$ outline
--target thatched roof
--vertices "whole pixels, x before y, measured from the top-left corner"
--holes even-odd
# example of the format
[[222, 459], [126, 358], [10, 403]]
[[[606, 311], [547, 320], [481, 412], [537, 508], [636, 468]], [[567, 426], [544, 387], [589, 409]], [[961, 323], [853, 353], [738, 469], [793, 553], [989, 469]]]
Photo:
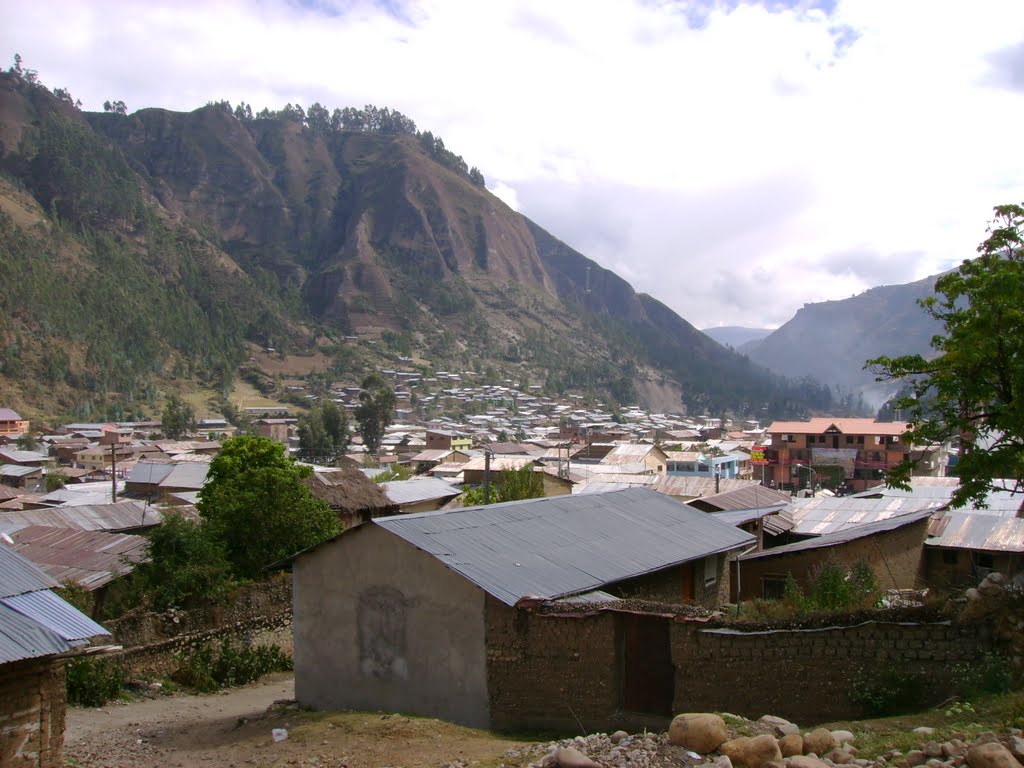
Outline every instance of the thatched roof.
[[346, 516], [373, 517], [397, 513], [397, 508], [389, 500], [381, 487], [350, 465], [341, 468], [317, 469], [303, 481], [314, 496], [326, 502], [335, 511]]

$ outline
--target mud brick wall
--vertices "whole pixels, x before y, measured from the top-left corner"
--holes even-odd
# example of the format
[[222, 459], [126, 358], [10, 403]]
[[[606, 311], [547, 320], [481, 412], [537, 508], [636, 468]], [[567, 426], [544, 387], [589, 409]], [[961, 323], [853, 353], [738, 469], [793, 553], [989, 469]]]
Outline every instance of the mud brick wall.
[[508, 607], [488, 596], [485, 609], [485, 628], [487, 648], [488, 686], [492, 727], [499, 730], [528, 729], [579, 731], [581, 722], [589, 732], [610, 728], [618, 694], [614, 616], [609, 613], [567, 618], [539, 615]]
[[66, 713], [64, 671], [63, 664], [50, 659], [15, 662], [0, 666], [0, 766], [16, 768], [62, 768], [63, 733]]
[[851, 627], [808, 630], [775, 630], [767, 632], [743, 632], [727, 629], [708, 629], [686, 622], [674, 624], [672, 631], [672, 653], [676, 668], [674, 711], [727, 711], [754, 718], [767, 713], [809, 723], [859, 716], [863, 711], [849, 696], [859, 680], [887, 670], [921, 674], [923, 684], [920, 693], [921, 703], [942, 701], [950, 692], [954, 665], [977, 661], [992, 645], [990, 625], [954, 625], [947, 623], [909, 624], [870, 622]]

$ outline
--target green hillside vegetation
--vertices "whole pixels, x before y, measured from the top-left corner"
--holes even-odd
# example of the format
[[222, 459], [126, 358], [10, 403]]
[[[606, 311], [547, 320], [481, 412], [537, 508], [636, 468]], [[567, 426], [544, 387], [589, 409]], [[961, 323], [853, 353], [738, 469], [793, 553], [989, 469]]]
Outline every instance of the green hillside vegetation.
[[494, 380], [540, 382], [547, 394], [582, 393], [620, 405], [636, 402], [639, 377], [652, 370], [682, 385], [677, 410], [793, 417], [834, 407], [832, 392], [809, 381], [792, 382], [771, 374], [702, 334], [668, 308], [562, 243], [486, 191], [482, 173], [399, 112], [369, 105], [361, 109], [289, 105], [277, 112], [219, 102], [185, 114], [150, 108], [131, 113], [116, 100], [102, 113], [81, 112], [66, 89], [48, 90], [20, 64], [0, 76], [0, 298], [0, 371], [7, 404], [32, 414], [88, 420], [139, 417], [159, 413], [166, 393], [187, 397], [200, 388], [228, 397], [238, 381], [268, 397], [280, 397], [286, 375], [253, 354], [271, 347], [281, 360], [303, 354], [326, 359], [300, 375], [315, 393], [333, 382], [353, 382], [404, 355], [425, 370], [477, 370]]

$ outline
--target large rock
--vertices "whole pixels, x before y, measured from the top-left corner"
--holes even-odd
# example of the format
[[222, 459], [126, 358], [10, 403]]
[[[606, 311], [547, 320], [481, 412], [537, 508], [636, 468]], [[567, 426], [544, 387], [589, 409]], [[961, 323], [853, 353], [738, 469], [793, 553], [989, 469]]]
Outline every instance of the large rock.
[[855, 742], [855, 735], [850, 730], [832, 730], [831, 733], [837, 744], [841, 745], [845, 742], [851, 743], [851, 744]]
[[670, 743], [681, 746], [702, 754], [713, 752], [728, 740], [728, 733], [724, 720], [717, 715], [708, 713], [684, 713], [676, 716], [671, 722], [668, 735]]
[[810, 757], [802, 755], [787, 758], [787, 764], [792, 768], [831, 768], [831, 766], [818, 758]]
[[771, 715], [763, 715], [758, 721], [772, 727], [775, 735], [780, 737], [789, 734], [799, 734], [800, 730], [798, 726], [783, 718]]
[[600, 764], [595, 762], [577, 749], [572, 747], [560, 747], [555, 753], [555, 765], [559, 768], [601, 768]]
[[838, 745], [830, 730], [825, 728], [819, 728], [803, 736], [803, 753], [806, 755], [812, 753], [820, 757], [838, 746]]
[[967, 762], [970, 768], [1023, 768], [1021, 764], [1006, 747], [1001, 744], [993, 742], [972, 746], [967, 753]]
[[798, 733], [793, 734], [785, 734], [779, 741], [779, 746], [783, 757], [799, 756], [803, 755], [803, 737]]
[[741, 737], [727, 741], [718, 747], [722, 754], [728, 756], [734, 764], [738, 764], [749, 768], [761, 768], [765, 763], [782, 760], [782, 755], [778, 743], [769, 733], [754, 737]]

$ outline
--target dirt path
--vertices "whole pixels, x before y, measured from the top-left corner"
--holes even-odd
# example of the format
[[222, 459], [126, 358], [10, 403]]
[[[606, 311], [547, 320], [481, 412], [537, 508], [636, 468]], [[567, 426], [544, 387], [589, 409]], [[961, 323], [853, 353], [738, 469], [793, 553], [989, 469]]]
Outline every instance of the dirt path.
[[[520, 749], [525, 745], [435, 720], [375, 713], [308, 713], [286, 706], [271, 707], [275, 701], [290, 700], [295, 696], [291, 674], [277, 674], [257, 684], [212, 695], [172, 695], [95, 709], [70, 708], [68, 712], [65, 739], [66, 764], [83, 768], [128, 768], [136, 766], [157, 766], [173, 768], [202, 765], [249, 767], [300, 765], [315, 765], [321, 768], [377, 768], [384, 766], [403, 768], [443, 766], [452, 761], [480, 761], [482, 766], [497, 766], [508, 749]], [[287, 728], [289, 738], [276, 744], [270, 737], [273, 728]], [[509, 762], [522, 764], [522, 758]]]

